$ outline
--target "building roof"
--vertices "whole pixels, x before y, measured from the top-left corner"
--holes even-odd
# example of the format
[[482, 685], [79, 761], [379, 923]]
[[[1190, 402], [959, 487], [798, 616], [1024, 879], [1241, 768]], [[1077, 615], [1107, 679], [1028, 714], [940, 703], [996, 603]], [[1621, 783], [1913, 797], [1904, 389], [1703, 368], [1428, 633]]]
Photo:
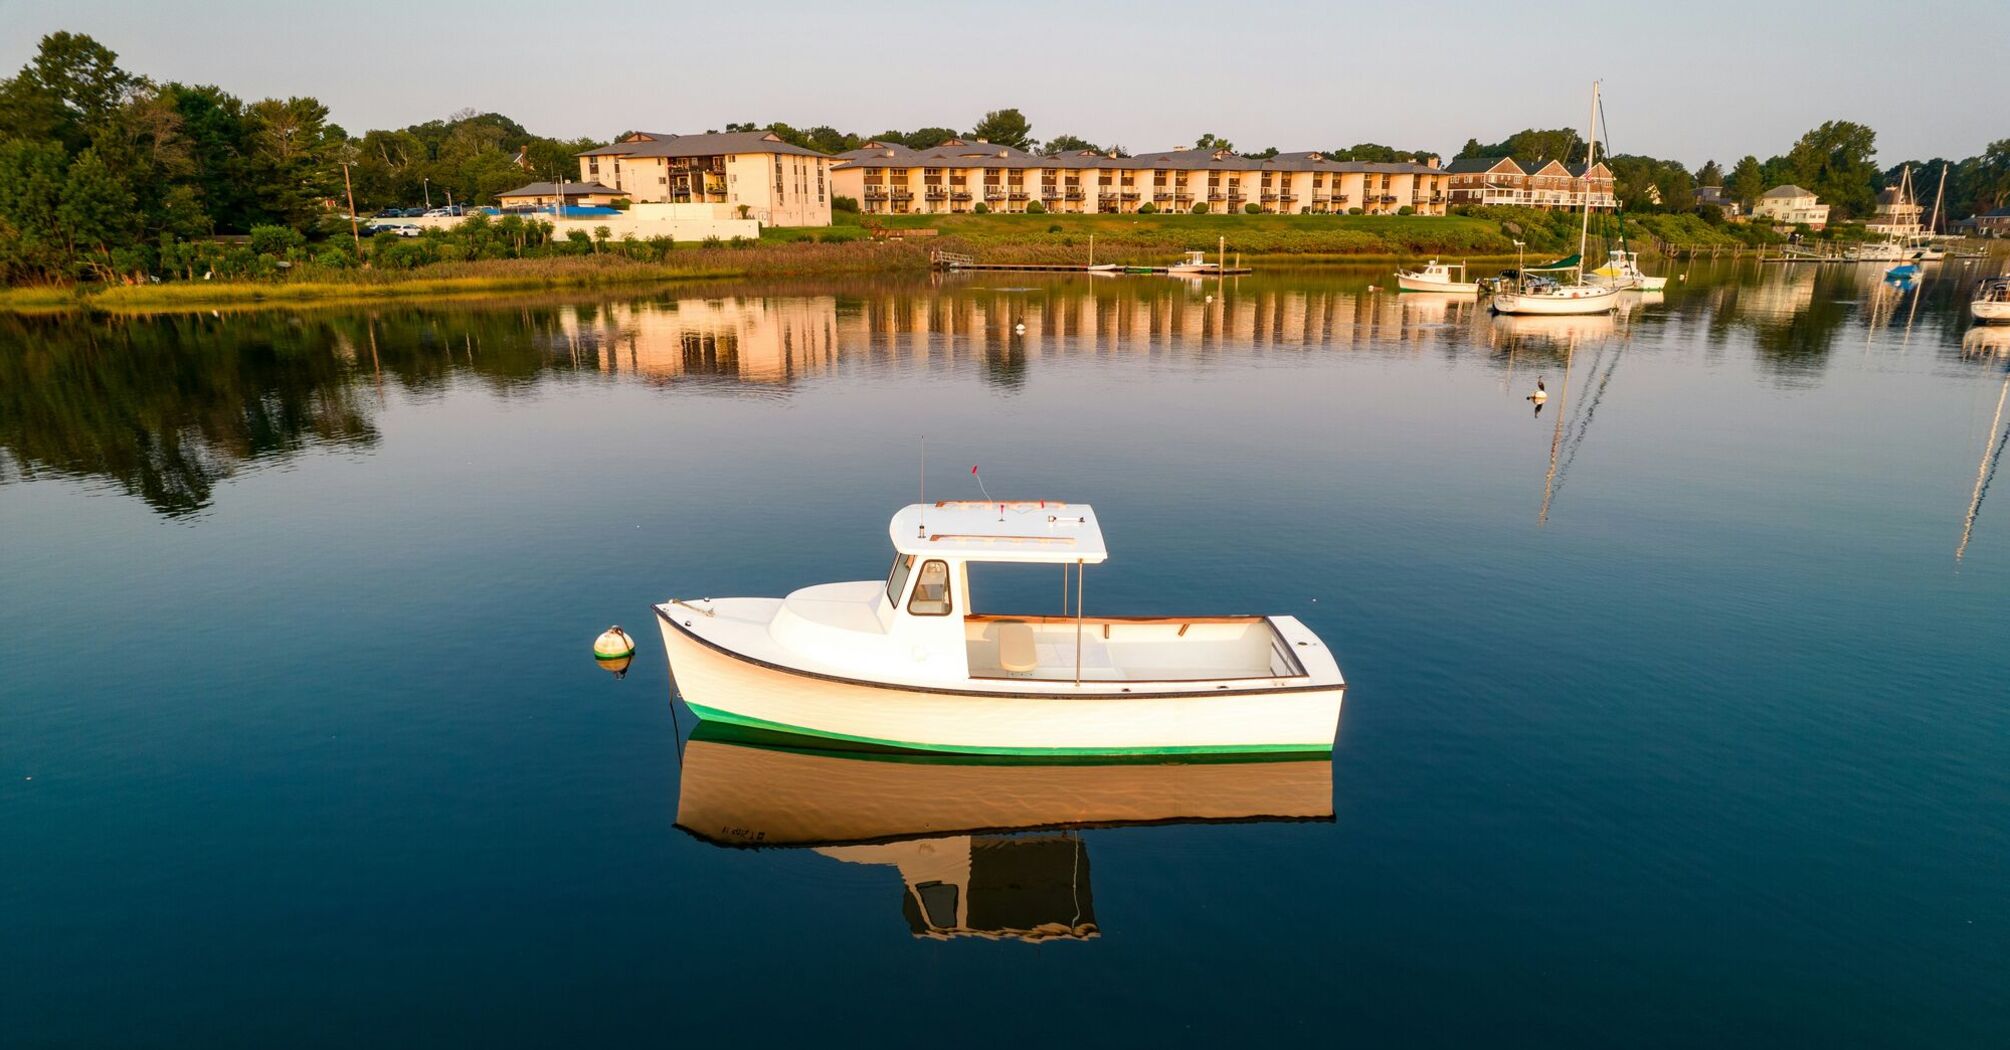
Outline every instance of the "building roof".
[[1442, 174], [1444, 169], [1408, 162], [1334, 161], [1315, 151], [1280, 153], [1269, 159], [1250, 158], [1222, 150], [1184, 149], [1141, 153], [1127, 157], [1113, 157], [1104, 152], [1086, 150], [1043, 156], [996, 144], [955, 140], [926, 150], [915, 150], [895, 144], [876, 143], [839, 155], [842, 168], [970, 167], [1023, 169], [1178, 170], [1216, 169], [1238, 171], [1318, 171], [1380, 173]]
[[1443, 170], [1455, 174], [1468, 174], [1489, 172], [1504, 161], [1513, 166], [1517, 171], [1521, 171], [1521, 166], [1510, 157], [1501, 156], [1481, 157], [1458, 158], [1451, 161]]
[[1761, 196], [1765, 198], [1779, 199], [1784, 198], [1811, 197], [1816, 196], [1813, 192], [1795, 184], [1785, 184], [1765, 191]]
[[788, 143], [772, 132], [744, 132], [689, 134], [637, 132], [614, 144], [576, 154], [583, 157], [597, 156], [675, 157], [765, 153], [774, 153], [818, 157], [829, 155]]
[[[628, 196], [626, 191], [605, 186], [597, 182], [565, 182], [563, 186], [563, 195], [567, 197], [594, 195], [605, 195]], [[518, 188], [498, 193], [497, 197], [534, 196], [554, 196], [560, 193], [560, 184], [546, 181], [530, 183]]]
[[1108, 554], [1094, 510], [1087, 505], [1034, 500], [1030, 501], [954, 501], [908, 505], [895, 514], [889, 525], [889, 534], [898, 552], [925, 557], [957, 558], [983, 562], [1066, 563], [1079, 561], [1094, 564], [1104, 562]]

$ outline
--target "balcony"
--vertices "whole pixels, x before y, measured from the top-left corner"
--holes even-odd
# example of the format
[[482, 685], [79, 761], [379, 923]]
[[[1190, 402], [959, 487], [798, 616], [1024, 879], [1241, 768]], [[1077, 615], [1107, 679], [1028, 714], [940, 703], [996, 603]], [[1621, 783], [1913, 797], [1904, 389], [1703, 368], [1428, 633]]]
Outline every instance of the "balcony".
[[894, 188], [891, 193], [891, 199], [897, 201], [909, 201], [914, 197], [910, 190], [903, 188]]
[[947, 191], [940, 187], [928, 187], [925, 191], [925, 199], [933, 201], [939, 201], [947, 198]]
[[1140, 199], [1141, 195], [1139, 191], [1133, 188], [1126, 188], [1120, 191], [1120, 197], [1124, 200], [1136, 200]]
[[1223, 193], [1218, 189], [1211, 189], [1207, 190], [1206, 199], [1209, 201], [1219, 201], [1223, 200]]
[[995, 184], [986, 184], [983, 188], [984, 197], [988, 200], [994, 200], [1003, 199], [1007, 193], [1003, 186]]
[[951, 191], [951, 199], [957, 201], [970, 201], [973, 195], [967, 189], [959, 189]]
[[1065, 191], [1064, 195], [1066, 200], [1079, 201], [1085, 199], [1085, 194], [1083, 189], [1079, 187], [1068, 187]]
[[1190, 201], [1194, 198], [1194, 194], [1189, 190], [1184, 189], [1174, 190], [1171, 195], [1174, 200], [1185, 201]]
[[1009, 191], [1008, 195], [1010, 200], [1021, 201], [1028, 199], [1029, 193], [1022, 187], [1012, 187]]
[[882, 186], [875, 186], [867, 185], [864, 190], [866, 200], [882, 200], [886, 198], [888, 193], [887, 189]]

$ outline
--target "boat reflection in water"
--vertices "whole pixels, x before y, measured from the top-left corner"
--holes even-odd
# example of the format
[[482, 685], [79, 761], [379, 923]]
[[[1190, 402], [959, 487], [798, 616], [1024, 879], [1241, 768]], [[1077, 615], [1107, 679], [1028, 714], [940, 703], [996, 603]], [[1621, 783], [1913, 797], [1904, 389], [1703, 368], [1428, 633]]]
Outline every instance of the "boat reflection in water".
[[1114, 758], [1041, 760], [822, 749], [821, 742], [700, 721], [684, 751], [676, 825], [699, 839], [725, 847], [810, 848], [837, 861], [895, 867], [905, 883], [901, 909], [914, 936], [941, 939], [972, 937], [1034, 941], [1098, 937], [1083, 829], [1158, 824], [1275, 821], [1332, 821], [1331, 754], [1166, 761]]

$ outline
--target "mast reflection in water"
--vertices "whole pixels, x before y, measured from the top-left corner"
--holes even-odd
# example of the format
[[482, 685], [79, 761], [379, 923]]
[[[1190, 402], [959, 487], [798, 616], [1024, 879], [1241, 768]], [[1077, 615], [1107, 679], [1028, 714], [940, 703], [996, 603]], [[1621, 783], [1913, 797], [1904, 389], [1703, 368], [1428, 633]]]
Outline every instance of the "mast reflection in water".
[[1113, 758], [1047, 762], [1016, 759], [820, 749], [815, 742], [700, 722], [684, 750], [676, 824], [700, 840], [731, 848], [808, 848], [841, 862], [895, 867], [904, 883], [900, 910], [915, 937], [1034, 940], [1098, 938], [1085, 829], [1158, 824], [1333, 820], [1331, 755], [1170, 761]]

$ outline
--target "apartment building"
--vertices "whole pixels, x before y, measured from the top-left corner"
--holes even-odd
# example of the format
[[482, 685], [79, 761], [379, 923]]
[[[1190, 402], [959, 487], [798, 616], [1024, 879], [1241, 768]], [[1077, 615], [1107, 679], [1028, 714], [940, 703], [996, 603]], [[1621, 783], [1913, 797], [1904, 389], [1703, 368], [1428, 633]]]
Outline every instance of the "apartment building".
[[1091, 150], [1046, 157], [982, 140], [952, 139], [926, 150], [878, 141], [840, 155], [831, 175], [836, 193], [857, 200], [867, 214], [949, 214], [973, 212], [980, 203], [995, 212], [1024, 213], [1035, 201], [1051, 213], [1136, 214], [1148, 204], [1156, 211], [1224, 213], [1245, 211], [1251, 203], [1266, 211], [1289, 214], [1340, 213], [1395, 214], [1406, 208], [1424, 215], [1444, 215], [1447, 198], [1444, 172], [1433, 164], [1334, 161], [1316, 152], [1282, 154], [1262, 160], [1219, 150], [1180, 149], [1122, 157]]
[[1923, 231], [1924, 208], [1907, 194], [1903, 186], [1886, 188], [1879, 193], [1873, 215], [1865, 221], [1866, 231], [1902, 238], [1919, 236]]
[[1554, 158], [1531, 168], [1511, 157], [1457, 158], [1445, 167], [1449, 180], [1448, 195], [1453, 203], [1480, 205], [1506, 205], [1552, 209], [1578, 209], [1588, 204], [1595, 209], [1611, 209], [1617, 206], [1613, 174], [1603, 162], [1568, 167]]
[[686, 206], [724, 218], [747, 217], [769, 226], [828, 226], [831, 221], [831, 171], [835, 158], [787, 143], [771, 132], [683, 134], [636, 132], [611, 145], [578, 154], [581, 181], [600, 183], [626, 194], [632, 201]]
[[1805, 225], [1818, 230], [1825, 227], [1829, 211], [1829, 205], [1820, 204], [1814, 192], [1793, 184], [1787, 184], [1766, 190], [1755, 203], [1752, 212], [1752, 218], [1781, 225]]

